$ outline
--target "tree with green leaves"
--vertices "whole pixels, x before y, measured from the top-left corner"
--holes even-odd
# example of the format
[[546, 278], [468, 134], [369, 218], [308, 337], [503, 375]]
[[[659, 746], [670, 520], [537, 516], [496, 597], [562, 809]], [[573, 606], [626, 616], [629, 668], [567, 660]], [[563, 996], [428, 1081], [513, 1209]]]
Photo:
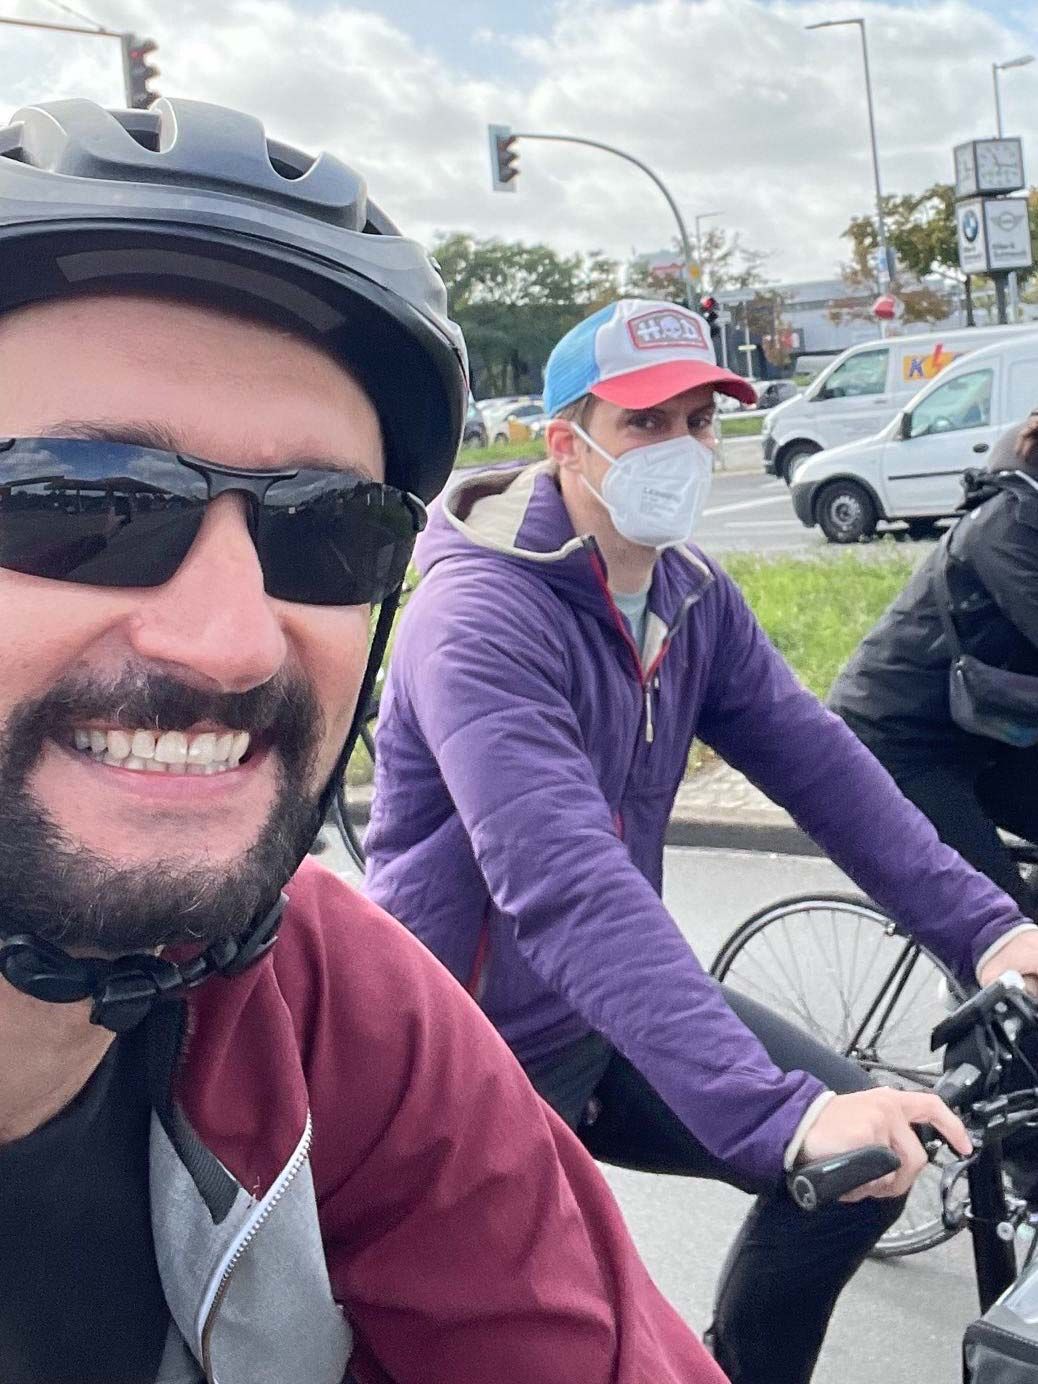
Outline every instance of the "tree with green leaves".
[[[698, 273], [694, 278], [696, 291], [701, 294], [753, 288], [763, 284], [763, 268], [768, 258], [768, 254], [745, 247], [737, 233], [730, 233], [719, 227], [711, 227], [702, 238]], [[678, 302], [685, 302], [685, 279], [678, 273], [653, 271], [646, 256], [640, 256], [631, 261], [624, 274], [624, 292], [630, 296], [649, 297]], [[680, 265], [683, 251], [676, 239], [673, 244], [674, 263]]]
[[[936, 183], [919, 194], [885, 196], [883, 202], [886, 239], [898, 258], [898, 276], [894, 288], [905, 307], [904, 322], [934, 322], [948, 316], [955, 306], [948, 294], [922, 281], [937, 274], [957, 291], [966, 279], [959, 267], [954, 190], [950, 183]], [[868, 291], [875, 285], [873, 257], [880, 247], [875, 215], [853, 217], [843, 235], [851, 243], [852, 261], [844, 267], [843, 278], [849, 290]], [[870, 306], [850, 299], [834, 304], [830, 314], [838, 321], [848, 317], [870, 316]], [[1038, 189], [1030, 189], [1028, 196], [1032, 240], [1038, 239]], [[1034, 277], [1034, 269], [1017, 271], [1021, 286]], [[982, 292], [990, 282], [981, 276], [974, 276], [974, 287]]]
[[476, 397], [540, 391], [544, 363], [556, 341], [586, 315], [619, 296], [618, 265], [600, 252], [562, 256], [547, 245], [478, 238], [462, 232], [442, 236], [432, 248], [447, 285], [452, 313], [466, 334], [472, 366], [473, 390]]

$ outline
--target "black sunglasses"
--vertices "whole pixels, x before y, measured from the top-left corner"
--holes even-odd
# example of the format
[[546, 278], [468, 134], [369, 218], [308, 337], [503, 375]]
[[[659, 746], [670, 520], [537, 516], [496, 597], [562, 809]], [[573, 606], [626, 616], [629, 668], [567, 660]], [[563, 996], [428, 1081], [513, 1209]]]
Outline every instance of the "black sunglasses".
[[343, 606], [378, 603], [402, 583], [417, 536], [427, 521], [424, 507], [418, 498], [350, 471], [310, 468], [263, 471], [224, 467], [176, 453], [108, 441], [44, 437], [0, 440], [0, 568], [45, 578], [106, 587], [157, 587], [172, 578], [198, 535], [209, 502], [228, 491], [246, 496], [249, 528], [264, 576], [265, 589], [271, 597], [298, 603]]

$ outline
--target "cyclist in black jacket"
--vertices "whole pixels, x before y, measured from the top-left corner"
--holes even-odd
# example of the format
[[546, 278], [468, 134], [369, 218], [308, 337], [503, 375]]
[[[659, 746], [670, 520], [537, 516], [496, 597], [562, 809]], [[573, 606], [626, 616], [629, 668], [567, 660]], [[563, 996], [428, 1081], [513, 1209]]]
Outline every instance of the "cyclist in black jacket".
[[[830, 704], [893, 775], [902, 791], [931, 819], [943, 840], [1013, 896], [1029, 916], [1038, 915], [1038, 895], [1023, 878], [997, 834], [999, 826], [1030, 841], [1038, 840], [1038, 744], [1016, 744], [963, 730], [952, 717], [948, 678], [954, 655], [940, 610], [941, 574], [945, 575], [955, 633], [962, 650], [992, 668], [1038, 677], [1038, 410], [998, 442], [988, 470], [967, 475], [965, 516], [923, 564], [849, 660], [830, 692]], [[1032, 719], [1034, 740], [1038, 741], [1038, 697]], [[1019, 725], [1017, 741], [1029, 739], [1029, 726]]]

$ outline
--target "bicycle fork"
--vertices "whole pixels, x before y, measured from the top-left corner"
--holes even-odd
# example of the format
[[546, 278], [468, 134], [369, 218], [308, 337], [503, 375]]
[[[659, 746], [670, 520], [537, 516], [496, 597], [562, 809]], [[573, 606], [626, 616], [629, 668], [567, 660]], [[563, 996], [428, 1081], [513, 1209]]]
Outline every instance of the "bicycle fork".
[[995, 1143], [984, 1148], [966, 1170], [970, 1202], [969, 1228], [971, 1235], [977, 1285], [981, 1312], [986, 1312], [1000, 1295], [1015, 1281], [1017, 1270], [1015, 1242], [1016, 1225], [1007, 1203], [1002, 1167], [1003, 1161], [1001, 1147]]

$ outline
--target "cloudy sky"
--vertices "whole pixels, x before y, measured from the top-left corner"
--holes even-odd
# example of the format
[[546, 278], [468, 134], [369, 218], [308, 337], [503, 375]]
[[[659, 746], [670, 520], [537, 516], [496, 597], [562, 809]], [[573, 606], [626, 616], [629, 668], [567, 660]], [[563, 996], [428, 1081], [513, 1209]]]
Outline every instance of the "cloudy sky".
[[[674, 228], [667, 206], [643, 173], [602, 152], [530, 142], [521, 146], [521, 174], [515, 195], [490, 192], [486, 123], [583, 136], [620, 146], [652, 165], [668, 184], [688, 220], [710, 210], [750, 246], [771, 252], [769, 277], [778, 280], [830, 276], [846, 253], [840, 234], [851, 215], [871, 209], [873, 194], [860, 44], [853, 27], [807, 34], [805, 23], [863, 14], [867, 20], [884, 190], [904, 193], [950, 177], [952, 144], [995, 131], [990, 63], [1038, 50], [1038, 7], [1030, 0], [609, 0], [368, 0], [364, 5], [322, 0], [67, 0], [114, 29], [133, 29], [157, 39], [163, 93], [223, 102], [258, 113], [276, 136], [315, 149], [328, 146], [367, 175], [372, 194], [409, 233], [426, 239], [445, 229], [548, 242], [563, 250], [601, 249], [620, 257], [666, 245]], [[0, 104], [5, 114], [28, 100], [81, 94], [112, 105], [122, 101], [118, 44], [103, 40], [0, 27]], [[1006, 133], [1022, 134], [1033, 182], [1038, 182], [1038, 62], [1001, 75]], [[5, 0], [3, 14], [62, 21], [63, 15], [47, 0]]]

